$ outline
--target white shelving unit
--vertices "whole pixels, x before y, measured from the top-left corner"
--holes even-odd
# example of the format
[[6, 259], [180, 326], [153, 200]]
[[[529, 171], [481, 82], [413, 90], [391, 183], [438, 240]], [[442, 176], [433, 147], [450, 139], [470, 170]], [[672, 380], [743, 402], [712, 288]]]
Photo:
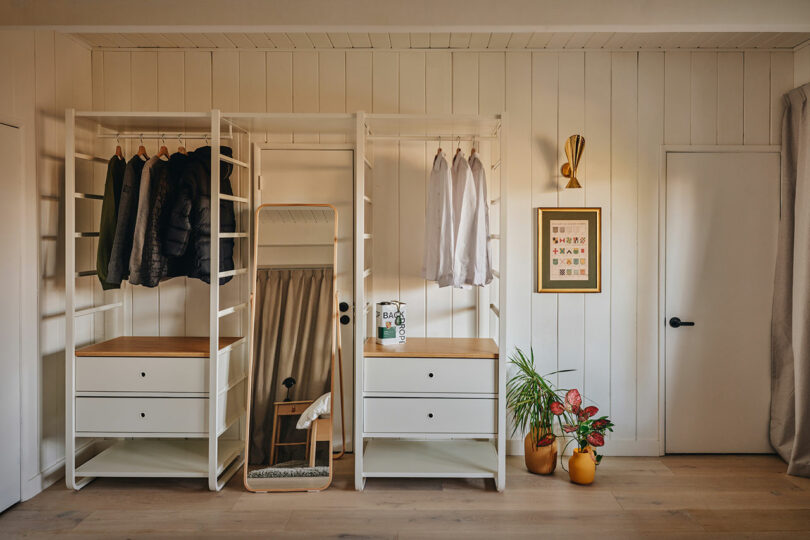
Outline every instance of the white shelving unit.
[[[506, 252], [505, 247], [507, 215], [504, 115], [426, 115], [357, 113], [356, 122], [356, 145], [359, 156], [355, 170], [356, 306], [364, 306], [364, 316], [357, 315], [355, 329], [355, 488], [362, 491], [367, 478], [379, 477], [470, 478], [493, 478], [499, 491], [505, 488], [506, 417]], [[375, 140], [395, 143], [405, 141], [435, 141], [448, 149], [447, 158], [452, 161], [457, 141], [474, 142], [487, 171], [491, 242], [494, 271], [493, 283], [479, 290], [477, 306], [478, 340], [472, 347], [482, 354], [461, 355], [452, 364], [456, 370], [467, 362], [495, 362], [491, 364], [475, 364], [481, 377], [469, 392], [456, 388], [440, 392], [434, 382], [442, 378], [432, 368], [450, 369], [440, 354], [430, 357], [430, 340], [423, 345], [425, 354], [415, 363], [416, 358], [401, 358], [393, 351], [385, 361], [400, 362], [403, 370], [399, 378], [384, 374], [381, 384], [371, 385], [365, 372], [366, 361], [379, 362], [382, 358], [369, 358], [364, 347], [367, 338], [373, 338], [374, 308], [373, 266], [366, 254], [374, 240], [373, 222], [367, 216], [374, 198], [371, 179]], [[460, 433], [458, 429], [437, 429], [439, 425], [447, 426], [447, 417], [462, 418], [472, 406], [490, 419], [475, 424], [476, 432]], [[365, 415], [365, 406], [386, 409], [384, 416], [391, 423], [390, 429], [385, 430], [379, 414]], [[497, 354], [481, 353], [489, 338], [496, 343]], [[410, 388], [403, 390], [403, 377], [415, 381]], [[420, 384], [419, 377], [430, 377]]]
[[[66, 449], [65, 454], [66, 483], [70, 489], [80, 489], [97, 477], [207, 477], [209, 489], [219, 491], [243, 463], [245, 398], [247, 373], [249, 282], [252, 195], [249, 134], [223, 118], [219, 110], [196, 113], [75, 111], [66, 110], [65, 183], [66, 201], [65, 220]], [[108, 387], [84, 389], [86, 375], [82, 375], [77, 389], [77, 358], [84, 358], [82, 347], [119, 343], [111, 340], [132, 334], [132, 287], [124, 281], [120, 290], [102, 291], [93, 268], [77, 268], [77, 251], [83, 261], [94, 261], [98, 232], [87, 228], [98, 225], [102, 195], [90, 191], [99, 172], [92, 167], [106, 165], [116, 143], [129, 146], [128, 157], [141, 141], [157, 146], [159, 140], [211, 143], [211, 270], [218, 268], [220, 238], [234, 238], [235, 271], [212, 272], [208, 311], [209, 333], [202, 347], [197, 342], [191, 351], [186, 350], [191, 338], [153, 338], [165, 351], [157, 356], [130, 346], [125, 352], [97, 353], [96, 358], [127, 358], [133, 365], [146, 364], [143, 358], [159, 356], [164, 362], [151, 365], [158, 377], [171, 378], [171, 360], [184, 357], [198, 373], [188, 373], [203, 382], [192, 393], [186, 388], [138, 388], [138, 381], [147, 379], [147, 368], [133, 375], [125, 369], [109, 372]], [[220, 199], [233, 201], [238, 232], [228, 234], [220, 232]], [[239, 299], [235, 305], [221, 306], [219, 278], [232, 276]], [[231, 178], [235, 195], [220, 194], [220, 162], [228, 162], [235, 168]], [[220, 343], [221, 323], [225, 317], [233, 317], [240, 334], [225, 345]], [[178, 430], [161, 412], [194, 411], [200, 418], [177, 418]], [[92, 412], [79, 419], [82, 431], [77, 430], [77, 399]], [[139, 412], [145, 429], [119, 430], [114, 425], [132, 426]], [[235, 156], [220, 155], [220, 142], [227, 138]], [[103, 409], [104, 402], [124, 411], [114, 414]], [[153, 423], [164, 428], [156, 432], [148, 429]], [[78, 464], [77, 456], [89, 454], [89, 458]], [[96, 425], [106, 427], [102, 431], [84, 427]], [[77, 165], [88, 161], [90, 168]], [[186, 424], [201, 428], [185, 429]], [[163, 422], [151, 421], [155, 415]], [[76, 335], [80, 323], [81, 336]]]

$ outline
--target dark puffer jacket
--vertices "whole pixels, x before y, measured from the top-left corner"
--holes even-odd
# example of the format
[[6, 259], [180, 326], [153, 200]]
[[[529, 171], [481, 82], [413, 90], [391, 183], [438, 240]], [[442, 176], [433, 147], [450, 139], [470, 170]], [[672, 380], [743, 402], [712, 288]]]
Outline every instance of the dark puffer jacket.
[[162, 231], [166, 230], [183, 172], [190, 158], [182, 153], [171, 154], [168, 163], [160, 162], [154, 167], [151, 177], [150, 203], [144, 238], [140, 276], [140, 284], [149, 287], [157, 287], [162, 279], [183, 275], [182, 268], [172, 260], [164, 253], [163, 246], [164, 241]]
[[[211, 266], [210, 234], [211, 230], [211, 202], [210, 183], [211, 147], [207, 146], [191, 152], [180, 182], [163, 237], [163, 253], [169, 257], [183, 258], [177, 264], [182, 267], [173, 270], [210, 284]], [[233, 201], [220, 200], [220, 232], [235, 232], [236, 225]], [[220, 239], [220, 250], [219, 271], [234, 270], [233, 253], [234, 240], [230, 238]], [[233, 194], [229, 177], [233, 168], [230, 163], [220, 162], [220, 193]], [[225, 155], [232, 158], [232, 149], [222, 145], [220, 152]], [[226, 284], [231, 278], [220, 278], [220, 284]]]

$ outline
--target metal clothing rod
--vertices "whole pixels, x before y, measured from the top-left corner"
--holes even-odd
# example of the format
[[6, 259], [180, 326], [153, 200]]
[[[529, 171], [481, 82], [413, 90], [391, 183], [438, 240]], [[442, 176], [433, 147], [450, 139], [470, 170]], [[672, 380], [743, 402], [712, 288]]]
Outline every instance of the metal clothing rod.
[[463, 141], [468, 142], [486, 140], [497, 140], [498, 136], [482, 136], [474, 135], [452, 136], [432, 136], [410, 135], [372, 135], [367, 137], [367, 140], [401, 140], [424, 141], [447, 141], [451, 146], [453, 142]]
[[[191, 134], [171, 132], [161, 133], [150, 132], [136, 133], [126, 132], [128, 133], [110, 133], [98, 134], [97, 137], [103, 139], [143, 139], [158, 140], [162, 139], [173, 140], [179, 139], [186, 140], [209, 140], [212, 138], [210, 134], [204, 133], [191, 133]], [[220, 138], [225, 139], [232, 139], [231, 135], [220, 134]]]

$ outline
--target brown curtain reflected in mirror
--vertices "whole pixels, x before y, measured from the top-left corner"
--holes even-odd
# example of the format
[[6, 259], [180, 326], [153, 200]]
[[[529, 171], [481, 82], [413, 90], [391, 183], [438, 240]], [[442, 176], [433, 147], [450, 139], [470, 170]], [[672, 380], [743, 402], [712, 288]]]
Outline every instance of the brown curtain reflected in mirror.
[[[330, 381], [333, 329], [333, 269], [329, 267], [316, 268], [276, 268], [258, 269], [255, 293], [255, 307], [252, 406], [250, 437], [249, 464], [269, 465], [274, 416], [274, 403], [284, 401], [288, 396], [291, 401], [311, 401], [330, 391]], [[280, 448], [276, 461], [295, 457], [303, 460], [304, 446]], [[295, 421], [280, 425], [282, 440], [296, 440]], [[288, 392], [282, 382], [289, 377], [295, 378], [295, 383]], [[294, 449], [301, 455], [294, 454]]]

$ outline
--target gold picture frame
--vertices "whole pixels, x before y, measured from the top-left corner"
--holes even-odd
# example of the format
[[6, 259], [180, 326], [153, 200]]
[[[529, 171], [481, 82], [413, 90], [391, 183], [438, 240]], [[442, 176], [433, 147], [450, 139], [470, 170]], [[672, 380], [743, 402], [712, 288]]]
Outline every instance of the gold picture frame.
[[575, 207], [561, 208], [537, 208], [537, 293], [601, 293], [601, 207]]

